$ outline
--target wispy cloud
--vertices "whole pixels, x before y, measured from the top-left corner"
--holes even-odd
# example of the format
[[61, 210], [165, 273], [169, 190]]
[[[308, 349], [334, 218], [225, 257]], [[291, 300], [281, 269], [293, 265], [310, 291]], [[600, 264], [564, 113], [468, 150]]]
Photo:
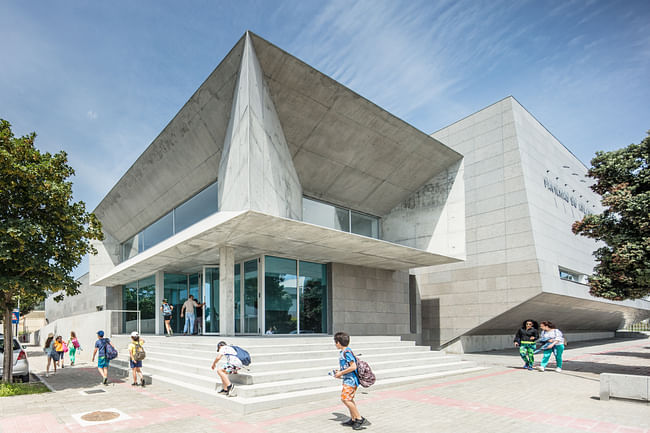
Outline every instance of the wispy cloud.
[[92, 120], [96, 120], [98, 116], [96, 112], [91, 110], [89, 110], [86, 114], [87, 118]]

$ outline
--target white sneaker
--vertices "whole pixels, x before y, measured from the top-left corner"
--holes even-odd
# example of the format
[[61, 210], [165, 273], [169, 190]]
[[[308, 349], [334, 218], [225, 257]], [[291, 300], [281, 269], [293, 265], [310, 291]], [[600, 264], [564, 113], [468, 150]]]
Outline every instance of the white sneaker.
[[45, 375], [46, 378], [49, 377], [49, 373], [46, 372]]
[[540, 366], [539, 368], [538, 366], [538, 370], [541, 372], [544, 372], [545, 370], [545, 368]]
[[558, 367], [558, 368], [555, 369], [556, 372], [562, 372], [562, 369]]

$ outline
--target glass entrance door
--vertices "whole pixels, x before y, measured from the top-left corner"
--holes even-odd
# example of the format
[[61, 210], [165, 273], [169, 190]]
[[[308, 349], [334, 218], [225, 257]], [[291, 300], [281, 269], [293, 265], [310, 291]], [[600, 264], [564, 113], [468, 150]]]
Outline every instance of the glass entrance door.
[[203, 320], [203, 329], [205, 334], [214, 334], [219, 333], [219, 267], [204, 267], [203, 271], [204, 291], [204, 301], [205, 303]]
[[242, 296], [243, 300], [243, 333], [251, 334], [260, 333], [261, 331], [258, 325], [258, 302], [259, 298], [258, 291], [258, 259], [254, 259], [243, 263], [244, 272]]

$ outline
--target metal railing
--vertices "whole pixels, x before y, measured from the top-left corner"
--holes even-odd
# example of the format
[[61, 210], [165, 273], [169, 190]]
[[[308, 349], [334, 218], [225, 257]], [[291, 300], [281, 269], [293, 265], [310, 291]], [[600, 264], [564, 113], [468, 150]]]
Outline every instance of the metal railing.
[[130, 334], [131, 332], [136, 331], [140, 334], [142, 332], [141, 325], [141, 312], [138, 310], [108, 310], [111, 314], [110, 320], [111, 326], [111, 335], [120, 334]]

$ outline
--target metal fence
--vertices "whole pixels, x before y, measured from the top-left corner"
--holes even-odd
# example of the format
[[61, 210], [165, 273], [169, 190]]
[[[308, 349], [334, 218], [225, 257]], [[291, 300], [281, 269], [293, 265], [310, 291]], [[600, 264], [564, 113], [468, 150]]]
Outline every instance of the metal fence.
[[129, 334], [134, 331], [142, 334], [141, 323], [141, 312], [137, 310], [109, 310], [111, 316], [110, 321], [111, 335], [122, 334]]
[[639, 332], [650, 331], [650, 324], [649, 320], [643, 320], [645, 321], [641, 321], [626, 325], [622, 330], [624, 331], [635, 332]]

